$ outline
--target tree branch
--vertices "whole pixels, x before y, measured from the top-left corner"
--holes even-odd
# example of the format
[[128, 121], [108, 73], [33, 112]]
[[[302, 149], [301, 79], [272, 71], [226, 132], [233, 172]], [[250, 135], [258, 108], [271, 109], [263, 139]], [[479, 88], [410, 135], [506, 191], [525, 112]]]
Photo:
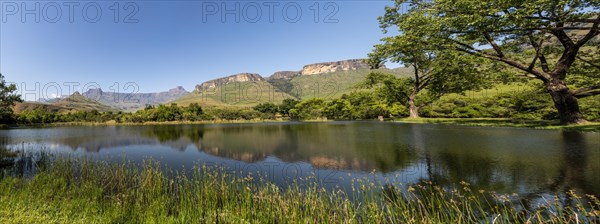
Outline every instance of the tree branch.
[[[493, 33], [507, 33], [522, 32], [543, 31], [549, 32], [553, 30], [581, 30], [600, 31], [600, 28], [596, 27], [597, 28], [583, 27], [569, 27], [551, 28], [538, 27], [534, 28], [519, 28], [507, 29], [493, 30], [489, 30], [486, 32]], [[477, 30], [465, 30], [467, 31], [460, 30], [462, 31], [454, 30], [443, 30], [446, 32], [453, 34], [468, 34], [477, 33], [481, 32]]]
[[600, 85], [595, 85], [597, 86], [594, 86], [583, 88], [573, 91], [574, 96], [577, 98], [583, 98], [591, 96], [600, 95]]
[[483, 34], [486, 39], [491, 45], [496, 52], [499, 58], [504, 58], [504, 55], [501, 48], [491, 36], [487, 32], [483, 32]]
[[572, 39], [568, 36], [564, 30], [559, 28], [564, 26], [563, 22], [556, 23], [556, 29], [552, 29], [551, 33], [558, 38], [559, 42], [563, 45], [564, 51], [557, 63], [555, 69], [551, 73], [554, 78], [564, 79], [568, 70], [574, 62], [577, 54], [579, 50], [579, 46], [574, 43]]
[[433, 81], [432, 76], [429, 76], [428, 79], [422, 81], [420, 87], [419, 86], [418, 91], [420, 91], [427, 87], [431, 81], [432, 79]]
[[504, 62], [504, 63], [533, 75], [537, 78], [543, 81], [548, 81], [552, 79], [548, 74], [539, 71], [535, 69], [529, 69], [529, 66], [524, 65], [516, 61], [506, 58], [501, 58], [495, 55], [492, 55], [480, 50], [474, 48], [468, 45], [452, 39], [450, 37], [450, 40], [459, 45], [468, 48], [466, 49], [459, 47], [457, 47], [454, 49], [463, 52], [476, 56], [496, 61]]
[[594, 64], [592, 61], [588, 60], [585, 59], [579, 56], [576, 56], [576, 58], [589, 65], [598, 69], [600, 69], [600, 65]]
[[598, 16], [596, 20], [596, 22], [594, 22], [588, 33], [583, 38], [579, 40], [576, 44], [577, 47], [581, 47], [582, 46], [594, 37], [600, 34], [600, 32], [598, 29], [598, 27], [600, 23], [600, 16]]
[[547, 61], [544, 54], [541, 51], [541, 47], [543, 43], [543, 37], [538, 44], [531, 33], [528, 33], [528, 36], [531, 44], [534, 48], [536, 51], [536, 55], [533, 60], [529, 67], [530, 70], [534, 68], [537, 58], [539, 58], [541, 63], [542, 70], [547, 73], [550, 72]]
[[[523, 16], [518, 18], [524, 19], [540, 21], [538, 20], [544, 20], [553, 22], [557, 22], [559, 21], [558, 17], [554, 16], [552, 17], [544, 16], [539, 12], [538, 11], [538, 16]], [[600, 19], [582, 19], [574, 18], [576, 19], [567, 20], [563, 22], [570, 23], [594, 23], [598, 21], [600, 21]], [[496, 18], [506, 18], [502, 16], [504, 15], [492, 14], [487, 14], [489, 15], [484, 15], [485, 17]], [[508, 15], [511, 15], [507, 11], [503, 11]], [[508, 17], [510, 19], [515, 17]], [[569, 14], [571, 13], [566, 13]]]
[[433, 78], [433, 75], [430, 73], [427, 74], [422, 76], [421, 75], [420, 84], [417, 88], [417, 92], [421, 91], [422, 90], [427, 87]]
[[417, 60], [415, 56], [414, 59], [414, 66], [413, 64], [414, 69], [414, 73], [415, 83], [414, 85], [415, 91], [418, 91], [420, 83], [419, 70], [418, 63], [415, 61]]

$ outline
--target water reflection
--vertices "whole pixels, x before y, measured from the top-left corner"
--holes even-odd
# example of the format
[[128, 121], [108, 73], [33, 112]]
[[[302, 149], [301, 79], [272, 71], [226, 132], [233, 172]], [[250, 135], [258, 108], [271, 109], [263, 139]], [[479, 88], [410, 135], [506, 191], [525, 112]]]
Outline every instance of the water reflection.
[[46, 168], [49, 164], [48, 163], [52, 160], [52, 155], [45, 153], [36, 153], [21, 151], [11, 150], [6, 147], [8, 141], [5, 137], [0, 137], [0, 179], [7, 177], [33, 177], [38, 170]]
[[265, 171], [275, 179], [289, 179], [314, 174], [318, 175], [332, 185], [348, 185], [347, 175], [382, 180], [386, 178], [411, 183], [430, 181], [438, 185], [452, 187], [462, 181], [467, 181], [477, 188], [509, 193], [514, 192], [522, 193], [527, 197], [536, 197], [547, 192], [561, 192], [574, 188], [583, 193], [600, 195], [600, 178], [597, 174], [600, 169], [600, 134], [561, 131], [502, 128], [490, 128], [369, 122], [331, 122], [327, 123], [276, 123], [252, 124], [184, 125], [103, 127], [83, 127], [1, 130], [0, 137], [4, 138], [9, 148], [40, 148], [45, 151], [69, 151], [79, 155], [94, 156], [102, 160], [109, 156], [139, 160], [151, 156], [174, 168], [191, 166], [195, 163], [207, 163], [228, 166], [235, 170]]
[[580, 132], [576, 132], [564, 131], [562, 136], [564, 141], [564, 149], [563, 153], [564, 159], [560, 165], [558, 175], [548, 187], [548, 189], [555, 192], [558, 191], [566, 191], [570, 189], [576, 189], [596, 195], [600, 195], [600, 189], [597, 184], [600, 181], [598, 173], [593, 171], [598, 170], [600, 161], [598, 157], [589, 157], [594, 152], [589, 152], [588, 145], [586, 143], [585, 136]]

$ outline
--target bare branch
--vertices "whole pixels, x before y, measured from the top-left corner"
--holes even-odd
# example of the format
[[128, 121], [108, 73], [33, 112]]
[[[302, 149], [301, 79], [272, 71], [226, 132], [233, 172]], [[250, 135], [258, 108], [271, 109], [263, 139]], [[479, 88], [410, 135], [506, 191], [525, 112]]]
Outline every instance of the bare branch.
[[491, 36], [486, 32], [483, 33], [483, 34], [486, 39], [491, 45], [496, 52], [499, 58], [504, 58], [504, 55], [501, 48]]
[[582, 60], [580, 61], [584, 62], [589, 65], [598, 69], [600, 69], [600, 65], [596, 64], [595, 65], [592, 61], [588, 60], [585, 59], [579, 56], [577, 56], [577, 59]]
[[530, 70], [533, 69], [538, 58], [540, 59], [542, 70], [545, 72], [550, 72], [547, 61], [544, 54], [541, 52], [541, 48], [543, 43], [543, 37], [538, 44], [537, 42], [536, 42], [531, 32], [527, 34], [529, 35], [528, 36], [531, 44], [534, 48], [536, 51], [536, 55], [533, 60], [529, 67]]
[[433, 76], [432, 74], [428, 74], [421, 77], [421, 81], [419, 87], [418, 85], [417, 91], [420, 91], [427, 87], [432, 80], [433, 80]]
[[590, 30], [583, 38], [579, 40], [576, 44], [577, 47], [581, 47], [582, 46], [594, 37], [600, 34], [600, 30], [598, 30], [598, 27], [600, 23], [600, 16], [598, 16], [596, 20], [590, 29]]
[[591, 96], [600, 95], [600, 85], [595, 85], [597, 86], [594, 86], [583, 88], [573, 91], [574, 96], [577, 98], [583, 98]]
[[[516, 28], [512, 29], [490, 30], [486, 31], [489, 33], [507, 33], [524, 32], [541, 31], [550, 32], [553, 30], [562, 30], [566, 31], [575, 30], [581, 30], [600, 31], [600, 28], [596, 27], [597, 28], [585, 27], [565, 27], [553, 28], [538, 27], [534, 28]], [[457, 30], [446, 30], [444, 31], [453, 34], [465, 34], [478, 33], [481, 31], [473, 30], [465, 30], [461, 31]]]
[[539, 71], [535, 69], [529, 69], [529, 66], [524, 65], [517, 61], [506, 58], [501, 58], [496, 55], [492, 55], [478, 49], [476, 49], [469, 45], [453, 39], [449, 37], [449, 40], [455, 43], [460, 46], [455, 47], [455, 51], [456, 50], [470, 54], [476, 56], [485, 58], [496, 61], [504, 62], [504, 63], [521, 70], [531, 74], [535, 76], [543, 81], [548, 81], [552, 79], [548, 74]]

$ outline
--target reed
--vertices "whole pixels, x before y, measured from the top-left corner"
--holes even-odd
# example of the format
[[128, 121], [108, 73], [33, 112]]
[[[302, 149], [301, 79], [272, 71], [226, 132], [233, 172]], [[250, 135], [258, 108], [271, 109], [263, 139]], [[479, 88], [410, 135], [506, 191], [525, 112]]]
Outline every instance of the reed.
[[[546, 198], [534, 208], [524, 209], [526, 205], [518, 203], [518, 195], [502, 195], [473, 188], [464, 181], [455, 189], [445, 189], [428, 181], [402, 187], [402, 183], [374, 183], [359, 179], [352, 182], [352, 188], [347, 190], [326, 190], [317, 184], [316, 179], [300, 180], [288, 187], [279, 187], [259, 177], [237, 175], [225, 172], [217, 167], [195, 166], [183, 174], [162, 166], [155, 160], [147, 160], [141, 165], [125, 161], [119, 163], [99, 162], [81, 158], [61, 157], [32, 177], [4, 177], [0, 183], [0, 223], [257, 223], [470, 223], [474, 222], [485, 223], [592, 223], [600, 221], [600, 202], [593, 195], [581, 196], [572, 191], [564, 195]], [[567, 207], [563, 202], [566, 195], [573, 202]]]

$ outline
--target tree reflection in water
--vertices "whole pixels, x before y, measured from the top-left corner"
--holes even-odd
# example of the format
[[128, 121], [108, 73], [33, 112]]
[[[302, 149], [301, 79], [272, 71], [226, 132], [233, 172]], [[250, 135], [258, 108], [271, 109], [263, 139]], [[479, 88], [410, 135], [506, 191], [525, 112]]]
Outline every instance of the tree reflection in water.
[[[500, 191], [507, 195], [512, 204], [522, 208], [520, 219], [522, 221], [543, 204], [554, 200], [553, 195], [558, 195], [558, 203], [550, 206], [560, 206], [563, 210], [574, 205], [574, 200], [583, 200], [587, 197], [577, 199], [583, 195], [592, 195], [596, 197], [600, 194], [600, 183], [597, 171], [600, 167], [599, 148], [590, 151], [590, 142], [586, 137], [586, 133], [571, 131], [564, 131], [560, 132], [562, 150], [557, 152], [558, 160], [549, 155], [537, 154], [538, 160], [527, 162], [520, 158], [502, 159], [497, 159], [492, 156], [468, 150], [453, 150], [451, 145], [439, 144], [428, 144], [421, 141], [428, 136], [427, 129], [421, 126], [413, 126], [411, 130], [415, 145], [422, 157], [427, 170], [427, 178], [422, 178], [419, 182], [408, 185], [408, 189], [422, 189], [411, 192], [400, 190], [394, 185], [386, 185], [383, 192], [389, 200], [407, 200], [405, 194], [415, 194], [424, 201], [432, 200], [436, 186], [449, 192], [467, 188], [461, 182], [468, 185], [468, 189], [476, 191], [480, 189], [493, 191], [476, 195], [479, 201], [494, 202], [484, 206], [485, 210], [501, 204], [502, 200], [492, 197]], [[517, 189], [522, 185], [529, 190], [518, 194], [512, 194], [511, 190]], [[598, 204], [590, 203], [596, 210], [600, 210]], [[544, 171], [539, 173], [539, 167], [545, 167]], [[452, 193], [448, 193], [446, 197], [453, 197]], [[482, 147], [480, 151], [488, 151]], [[548, 181], [540, 181], [540, 177]], [[548, 149], [551, 155], [552, 150]]]
[[368, 175], [375, 170], [374, 180], [392, 179], [407, 184], [429, 181], [445, 188], [460, 188], [460, 181], [466, 181], [475, 189], [482, 189], [505, 193], [515, 192], [534, 199], [546, 193], [564, 192], [569, 189], [574, 189], [581, 193], [600, 195], [599, 156], [600, 138], [597, 133], [589, 133], [507, 128], [485, 128], [439, 125], [403, 124], [380, 122], [343, 122], [309, 123], [286, 123], [122, 126], [114, 127], [81, 127], [9, 130], [0, 130], [0, 135], [5, 137], [13, 147], [23, 142], [41, 145], [51, 145], [88, 156], [98, 154], [114, 156], [121, 162], [123, 156], [158, 156], [165, 164], [186, 165], [193, 164], [197, 161], [247, 165], [254, 166], [263, 162], [279, 162], [281, 166], [302, 164], [316, 170], [345, 174], [350, 173], [352, 177]]

